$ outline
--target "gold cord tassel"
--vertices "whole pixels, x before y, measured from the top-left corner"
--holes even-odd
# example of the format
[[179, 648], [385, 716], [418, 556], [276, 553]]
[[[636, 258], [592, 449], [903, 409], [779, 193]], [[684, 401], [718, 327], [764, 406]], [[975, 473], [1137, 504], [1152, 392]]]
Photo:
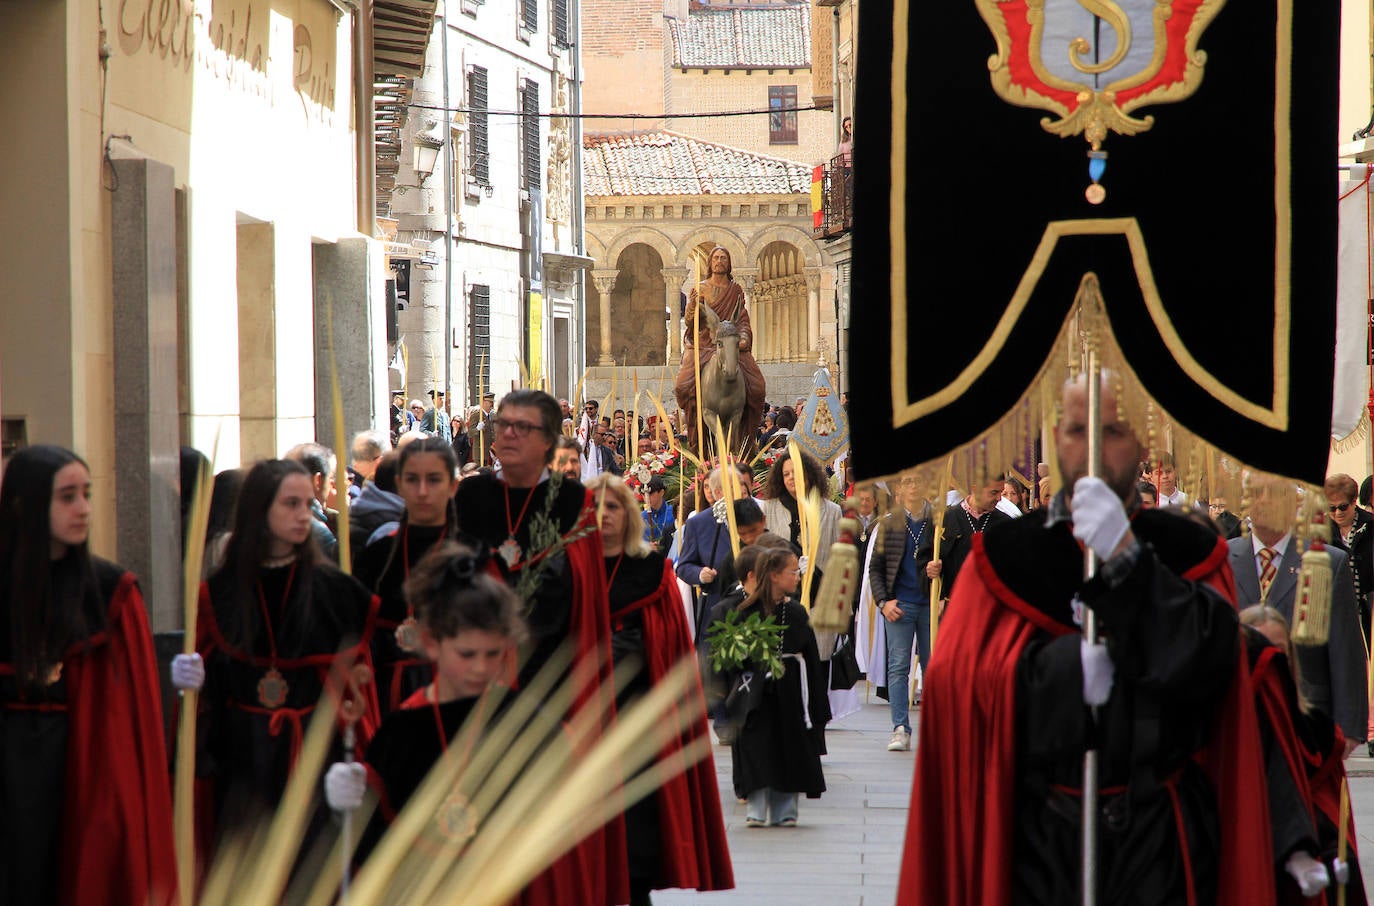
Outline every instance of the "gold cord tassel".
[[1303, 555], [1295, 613], [1295, 627], [1292, 637], [1295, 644], [1309, 646], [1326, 644], [1329, 638], [1332, 585], [1333, 580], [1330, 559], [1321, 540], [1314, 540]]
[[845, 518], [841, 520], [839, 526], [839, 539], [832, 544], [823, 578], [812, 606], [810, 621], [816, 636], [821, 660], [828, 661], [834, 650], [835, 637], [847, 631], [852, 610], [852, 604], [860, 578], [860, 567], [857, 549], [852, 540], [859, 530], [857, 520]]

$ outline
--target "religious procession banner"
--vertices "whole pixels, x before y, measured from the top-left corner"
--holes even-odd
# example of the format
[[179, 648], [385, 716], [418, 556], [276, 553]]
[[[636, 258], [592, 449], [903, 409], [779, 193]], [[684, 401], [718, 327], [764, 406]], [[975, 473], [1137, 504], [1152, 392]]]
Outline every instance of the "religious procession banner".
[[958, 452], [967, 464], [1009, 465], [1049, 421], [1052, 397], [1036, 384], [1074, 374], [1074, 343], [1101, 343], [1138, 432], [1178, 455], [1179, 434], [1191, 431], [1201, 449], [1231, 453], [1260, 469], [1320, 483], [1326, 468], [1331, 425], [1336, 285], [1337, 199], [1335, 194], [1340, 7], [1334, 0], [961, 0], [938, 3], [890, 0], [865, 5], [860, 28], [856, 127], [852, 347], [864, 352], [850, 363], [855, 466], [863, 478], [887, 475]]
[[846, 413], [839, 402], [838, 394], [834, 392], [828, 367], [822, 366], [813, 374], [813, 389], [804, 406], [802, 414], [792, 434], [802, 448], [823, 463], [830, 464], [847, 448], [849, 441], [849, 431]]

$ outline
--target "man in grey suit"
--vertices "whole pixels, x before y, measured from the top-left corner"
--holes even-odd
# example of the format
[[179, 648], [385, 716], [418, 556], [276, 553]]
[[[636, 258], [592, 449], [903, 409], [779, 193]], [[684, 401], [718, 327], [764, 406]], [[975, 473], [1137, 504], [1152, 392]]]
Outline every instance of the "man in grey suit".
[[[1328, 545], [1333, 581], [1329, 641], [1323, 646], [1297, 646], [1305, 696], [1314, 707], [1331, 717], [1346, 736], [1346, 757], [1366, 738], [1368, 713], [1366, 660], [1352, 578], [1345, 564], [1345, 553]], [[1266, 478], [1255, 482], [1250, 536], [1229, 540], [1229, 559], [1237, 584], [1237, 598], [1242, 609], [1258, 602], [1276, 610], [1292, 625], [1302, 555], [1291, 528], [1298, 498], [1292, 485], [1279, 480]]]

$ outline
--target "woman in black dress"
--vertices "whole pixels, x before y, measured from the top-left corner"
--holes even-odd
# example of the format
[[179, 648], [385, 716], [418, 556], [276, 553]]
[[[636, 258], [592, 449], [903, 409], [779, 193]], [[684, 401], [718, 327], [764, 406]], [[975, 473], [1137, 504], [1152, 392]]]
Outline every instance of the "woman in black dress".
[[[356, 581], [322, 558], [311, 535], [310, 501], [314, 499], [310, 475], [302, 465], [288, 460], [269, 460], [256, 464], [245, 476], [222, 566], [202, 584], [197, 649], [205, 664], [197, 775], [213, 784], [214, 810], [206, 822], [198, 812], [198, 842], [206, 854], [217, 836], [253, 824], [276, 809], [293, 770], [307, 727], [339, 655], [370, 665], [369, 648], [378, 602]], [[364, 687], [356, 751], [359, 755], [380, 721], [372, 685]], [[320, 831], [325, 812], [318, 809], [306, 839]], [[342, 745], [335, 741], [335, 756], [342, 755]]]
[[383, 715], [397, 709], [406, 698], [433, 679], [433, 668], [421, 649], [419, 630], [414, 611], [403, 595], [403, 584], [421, 559], [442, 541], [455, 539], [453, 496], [458, 484], [457, 473], [458, 464], [451, 445], [438, 436], [416, 440], [401, 448], [396, 465], [397, 490], [407, 506], [398, 529], [355, 554], [354, 576], [381, 600], [377, 632], [372, 642], [373, 657], [378, 673], [377, 683]]
[[[647, 691], [684, 658], [694, 657], [690, 631], [672, 563], [644, 540], [639, 504], [622, 478], [604, 473], [588, 482], [597, 504], [610, 600], [613, 659], [617, 666], [629, 658], [637, 658], [642, 665], [617, 696], [617, 709]], [[709, 755], [682, 774], [671, 779], [654, 794], [627, 808], [625, 819], [632, 906], [649, 905], [651, 889], [690, 888], [705, 891], [733, 888], [734, 881], [715, 782], [714, 761]], [[683, 735], [680, 745], [708, 736], [703, 693], [696, 688], [700, 713]], [[678, 819], [668, 827], [664, 823], [665, 815]]]
[[177, 891], [170, 794], [157, 671], [145, 606], [133, 574], [88, 552], [91, 478], [87, 464], [68, 449], [40, 444], [18, 451], [6, 465], [0, 491], [0, 903], [35, 904], [105, 902], [165, 904]]

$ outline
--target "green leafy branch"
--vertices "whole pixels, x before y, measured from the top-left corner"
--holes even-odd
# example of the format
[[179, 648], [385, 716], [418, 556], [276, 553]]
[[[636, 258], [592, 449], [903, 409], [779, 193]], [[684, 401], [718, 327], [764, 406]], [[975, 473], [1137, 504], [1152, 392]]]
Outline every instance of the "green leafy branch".
[[557, 472], [551, 472], [547, 494], [541, 510], [530, 518], [530, 551], [516, 581], [515, 592], [525, 604], [526, 617], [532, 605], [534, 596], [545, 569], [567, 546], [597, 531], [595, 523], [582, 520], [565, 535], [560, 533], [558, 522], [553, 512], [561, 486], [562, 474]]
[[769, 671], [776, 680], [784, 674], [784, 666], [779, 654], [784, 627], [772, 616], [765, 617], [756, 611], [744, 618], [738, 610], [730, 610], [724, 618], [715, 622], [708, 628], [707, 637], [712, 668], [718, 672], [732, 671], [756, 664]]

